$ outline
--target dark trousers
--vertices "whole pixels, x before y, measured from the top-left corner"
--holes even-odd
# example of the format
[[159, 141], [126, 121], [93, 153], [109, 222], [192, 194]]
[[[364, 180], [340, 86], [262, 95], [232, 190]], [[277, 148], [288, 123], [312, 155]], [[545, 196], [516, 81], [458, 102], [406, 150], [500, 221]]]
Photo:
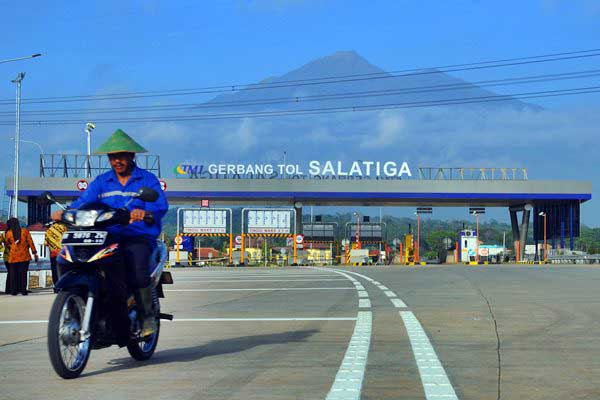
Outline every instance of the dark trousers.
[[153, 243], [151, 240], [144, 238], [125, 238], [121, 242], [124, 260], [126, 264], [127, 278], [127, 282], [132, 289], [138, 289], [148, 287], [150, 284], [149, 260], [153, 250]]
[[11, 263], [8, 266], [10, 270], [9, 274], [11, 278], [10, 288], [11, 290], [10, 294], [15, 294], [19, 293], [26, 294], [27, 292], [27, 274], [30, 261], [25, 262]]
[[50, 262], [52, 278], [53, 285], [55, 286], [58, 281], [57, 261], [57, 257], [50, 257]]
[[5, 266], [7, 270], [7, 273], [5, 287], [5, 293], [8, 294], [12, 293], [11, 284], [12, 286], [12, 270], [9, 266], [9, 263], [5, 261]]
[[115, 263], [105, 268], [107, 283], [110, 289], [110, 296], [109, 303], [110, 311], [114, 333], [117, 339], [117, 343], [120, 347], [124, 346], [128, 343], [130, 330], [127, 306], [127, 274], [125, 269], [121, 263]]

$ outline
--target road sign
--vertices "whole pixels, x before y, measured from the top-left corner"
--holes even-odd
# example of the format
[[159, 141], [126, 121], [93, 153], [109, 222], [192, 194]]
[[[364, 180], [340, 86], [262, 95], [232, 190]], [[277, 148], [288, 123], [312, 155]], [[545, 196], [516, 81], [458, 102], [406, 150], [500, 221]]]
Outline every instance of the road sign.
[[247, 219], [248, 233], [261, 234], [283, 234], [291, 232], [292, 210], [269, 210], [265, 209], [257, 210], [248, 209], [246, 217]]
[[418, 215], [419, 214], [432, 214], [432, 207], [417, 207], [416, 211]]
[[175, 242], [175, 244], [180, 245], [182, 244], [183, 240], [181, 236], [176, 236], [174, 240]]
[[470, 207], [469, 209], [469, 213], [472, 214], [485, 214], [485, 208], [483, 207]]
[[88, 187], [89, 186], [88, 181], [84, 179], [79, 179], [76, 185], [76, 186], [79, 191], [85, 191]]
[[293, 245], [293, 241], [294, 241], [292, 237], [287, 237], [286, 240], [286, 246], [291, 247]]
[[161, 179], [159, 181], [161, 188], [163, 192], [167, 190], [167, 185], [165, 181]]
[[202, 199], [201, 202], [201, 207], [209, 207], [209, 200], [207, 199]]
[[242, 244], [242, 237], [241, 235], [237, 235], [235, 238], [235, 244], [240, 245]]
[[300, 234], [297, 234], [295, 238], [296, 243], [298, 244], [302, 244], [304, 241], [304, 235]]
[[209, 209], [189, 209], [183, 211], [183, 232], [188, 233], [227, 233], [227, 218], [228, 210]]

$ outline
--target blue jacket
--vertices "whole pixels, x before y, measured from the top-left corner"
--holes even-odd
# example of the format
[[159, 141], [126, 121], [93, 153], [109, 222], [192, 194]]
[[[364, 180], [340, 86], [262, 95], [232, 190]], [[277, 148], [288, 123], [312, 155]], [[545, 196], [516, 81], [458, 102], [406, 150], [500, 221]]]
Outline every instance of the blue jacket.
[[153, 212], [155, 220], [154, 224], [149, 225], [142, 221], [137, 221], [125, 226], [118, 226], [107, 228], [108, 232], [119, 237], [146, 237], [153, 240], [160, 235], [162, 228], [162, 218], [168, 210], [168, 204], [157, 177], [153, 174], [135, 165], [131, 175], [124, 187], [119, 181], [115, 172], [111, 170], [96, 177], [78, 199], [71, 204], [71, 208], [78, 208], [87, 203], [94, 202], [101, 202], [113, 208], [121, 208], [131, 199], [131, 195], [136, 192], [142, 187], [149, 187], [158, 192], [160, 198], [155, 202], [144, 202], [139, 199], [134, 199], [126, 208], [130, 210], [139, 209]]

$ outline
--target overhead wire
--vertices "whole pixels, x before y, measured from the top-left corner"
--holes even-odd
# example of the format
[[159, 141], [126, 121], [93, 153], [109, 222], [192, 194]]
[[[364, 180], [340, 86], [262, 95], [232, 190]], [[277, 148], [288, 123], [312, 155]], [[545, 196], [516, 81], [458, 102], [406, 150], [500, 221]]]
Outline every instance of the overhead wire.
[[[132, 92], [101, 95], [60, 96], [37, 98], [23, 98], [21, 103], [28, 104], [53, 103], [87, 101], [110, 100], [161, 97], [205, 94], [228, 93], [249, 90], [259, 90], [312, 85], [330, 84], [402, 77], [464, 71], [541, 63], [586, 58], [600, 56], [600, 49], [585, 50], [532, 56], [452, 65], [438, 67], [434, 67], [361, 74], [342, 75], [327, 77], [320, 77], [297, 80], [281, 81], [274, 83], [260, 83], [211, 86], [189, 89], [175, 89], [160, 91]], [[10, 99], [0, 100], [0, 105], [12, 104], [14, 100]]]
[[[356, 106], [330, 107], [294, 110], [268, 111], [241, 113], [229, 113], [182, 116], [173, 116], [163, 117], [157, 116], [137, 118], [118, 118], [95, 119], [95, 122], [110, 123], [143, 122], [176, 122], [227, 119], [234, 119], [304, 115], [325, 114], [341, 112], [371, 111], [406, 108], [416, 108], [446, 105], [469, 104], [537, 98], [594, 93], [600, 92], [600, 86], [585, 87], [555, 90], [518, 93], [507, 95], [480, 96], [469, 98], [430, 100], [425, 101]], [[64, 125], [85, 123], [81, 120], [34, 120], [22, 121], [21, 125]], [[0, 121], [0, 125], [12, 125], [13, 121]]]
[[[600, 76], [600, 69], [562, 73], [498, 79], [450, 84], [424, 86], [407, 88], [326, 94], [316, 95], [270, 98], [255, 100], [228, 101], [200, 103], [189, 103], [169, 105], [139, 106], [95, 108], [64, 109], [21, 111], [21, 115], [59, 115], [115, 113], [190, 110], [191, 111], [214, 108], [244, 106], [266, 105], [347, 99], [352, 99], [422, 93], [496, 86], [546, 82], [593, 77]], [[0, 111], [0, 115], [12, 115], [14, 111]]]

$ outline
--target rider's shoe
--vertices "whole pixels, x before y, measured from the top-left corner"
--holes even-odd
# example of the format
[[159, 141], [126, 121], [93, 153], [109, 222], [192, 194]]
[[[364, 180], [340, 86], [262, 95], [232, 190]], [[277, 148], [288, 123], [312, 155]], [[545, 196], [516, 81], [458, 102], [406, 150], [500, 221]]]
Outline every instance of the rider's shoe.
[[141, 337], [145, 337], [150, 335], [156, 332], [158, 328], [155, 314], [153, 308], [153, 302], [152, 287], [150, 286], [145, 288], [141, 288], [137, 290], [138, 299], [136, 301], [139, 306], [140, 314], [140, 320], [142, 324], [141, 331]]

